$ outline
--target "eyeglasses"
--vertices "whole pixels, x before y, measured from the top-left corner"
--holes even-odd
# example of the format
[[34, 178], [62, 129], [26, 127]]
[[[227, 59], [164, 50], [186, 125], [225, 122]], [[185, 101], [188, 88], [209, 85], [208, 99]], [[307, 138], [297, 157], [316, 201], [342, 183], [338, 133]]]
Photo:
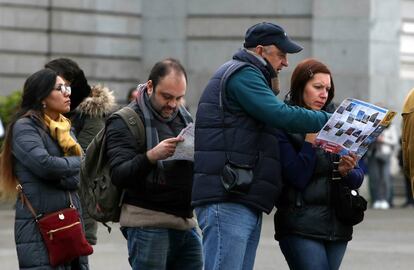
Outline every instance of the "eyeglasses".
[[64, 95], [70, 95], [71, 93], [71, 87], [69, 86], [63, 85], [65, 84], [61, 84], [57, 86], [53, 89], [55, 90], [62, 91], [60, 92]]

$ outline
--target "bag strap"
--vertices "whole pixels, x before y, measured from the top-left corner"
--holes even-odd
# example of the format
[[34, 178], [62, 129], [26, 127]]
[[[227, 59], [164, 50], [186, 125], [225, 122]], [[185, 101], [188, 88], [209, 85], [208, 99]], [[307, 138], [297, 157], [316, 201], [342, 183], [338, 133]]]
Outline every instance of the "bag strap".
[[135, 111], [135, 110], [128, 106], [125, 106], [118, 111], [113, 114], [115, 114], [120, 116], [127, 125], [132, 134], [136, 139], [138, 143], [138, 147], [141, 147], [143, 143], [145, 140], [145, 128], [142, 121], [139, 116]]
[[342, 180], [342, 177], [340, 173], [338, 168], [339, 166], [339, 156], [335, 155], [330, 155], [331, 165], [332, 174], [331, 176], [331, 180], [334, 181]]
[[[26, 205], [28, 209], [31, 213], [37, 222], [39, 218], [40, 218], [42, 214], [37, 214], [35, 210], [29, 200], [25, 194], [24, 194], [22, 185], [20, 184], [19, 183], [16, 187], [23, 205]], [[75, 208], [70, 192], [68, 191], [69, 198], [70, 202], [70, 206], [71, 208]]]
[[[143, 123], [137, 112], [129, 106], [125, 106], [114, 113], [114, 115], [117, 115], [121, 117], [126, 124], [127, 124], [128, 128], [134, 137], [136, 139], [138, 148], [141, 148], [144, 144], [145, 146], [145, 128]], [[118, 205], [120, 208], [122, 205], [123, 199], [125, 195], [126, 190], [124, 188], [121, 193], [120, 199]], [[110, 233], [110, 226], [108, 229]], [[104, 222], [103, 225], [107, 226]]]
[[20, 183], [16, 187], [17, 190], [20, 196], [20, 200], [21, 200], [23, 205], [26, 205], [28, 209], [32, 214], [37, 222], [38, 219], [38, 216], [32, 205], [25, 194], [23, 193], [23, 189]]

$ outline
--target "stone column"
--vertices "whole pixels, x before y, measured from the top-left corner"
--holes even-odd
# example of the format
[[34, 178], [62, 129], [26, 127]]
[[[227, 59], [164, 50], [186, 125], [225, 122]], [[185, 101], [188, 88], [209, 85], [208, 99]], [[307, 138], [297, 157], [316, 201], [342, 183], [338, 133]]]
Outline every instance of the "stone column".
[[371, 0], [370, 27], [370, 60], [369, 64], [370, 68], [370, 99], [374, 102], [382, 102], [388, 107], [396, 110], [400, 110], [404, 99], [403, 95], [400, 91], [400, 37], [401, 25], [400, 0], [390, 0], [386, 1], [376, 0]]
[[336, 101], [340, 102], [347, 97], [352, 97], [373, 102], [381, 102], [390, 107], [395, 107], [395, 95], [399, 88], [398, 83], [400, 65], [399, 54], [400, 0], [390, 0], [386, 1], [376, 0], [363, 1], [357, 0], [342, 1], [338, 0], [327, 1], [321, 0], [314, 0], [313, 7], [312, 38], [312, 55], [326, 63], [330, 68], [333, 74], [336, 91]]
[[144, 70], [148, 75], [152, 66], [158, 61], [164, 58], [169, 57], [178, 58], [186, 67], [186, 19], [187, 13], [186, 0], [142, 0], [142, 43], [143, 47], [142, 62], [144, 65]]

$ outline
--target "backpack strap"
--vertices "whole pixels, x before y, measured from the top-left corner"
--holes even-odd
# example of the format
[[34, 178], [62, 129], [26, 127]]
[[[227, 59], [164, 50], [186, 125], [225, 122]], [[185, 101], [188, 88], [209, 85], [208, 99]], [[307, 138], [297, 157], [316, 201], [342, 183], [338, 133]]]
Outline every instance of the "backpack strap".
[[[125, 106], [119, 110], [114, 113], [114, 115], [116, 115], [120, 116], [127, 125], [137, 142], [138, 148], [140, 148], [144, 146], [146, 142], [145, 141], [145, 128], [142, 121], [139, 116], [137, 112], [129, 106]], [[118, 206], [121, 207], [126, 190], [124, 189], [123, 188], [120, 198]], [[108, 229], [110, 233], [110, 226]], [[107, 226], [106, 224], [103, 225]]]
[[128, 106], [125, 106], [113, 114], [119, 115], [127, 125], [129, 129], [138, 143], [138, 148], [142, 147], [145, 143], [145, 128], [142, 121], [139, 116], [135, 111], [135, 110]]

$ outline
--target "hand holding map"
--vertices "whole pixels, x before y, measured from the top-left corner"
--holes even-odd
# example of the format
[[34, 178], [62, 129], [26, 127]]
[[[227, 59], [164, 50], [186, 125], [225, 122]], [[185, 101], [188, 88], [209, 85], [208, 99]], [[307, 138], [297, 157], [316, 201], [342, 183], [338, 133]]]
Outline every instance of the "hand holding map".
[[177, 137], [180, 136], [185, 140], [182, 142], [177, 143], [177, 145], [174, 154], [170, 157], [166, 159], [165, 160], [165, 161], [172, 160], [185, 160], [194, 161], [194, 124], [190, 123], [188, 126], [183, 129]]
[[355, 99], [348, 98], [344, 100], [331, 117], [319, 133], [315, 141], [315, 145], [325, 149], [326, 151], [343, 155], [353, 152], [360, 158], [364, 155], [367, 150], [369, 145], [374, 142], [379, 135], [391, 122], [396, 113], [369, 103]]

